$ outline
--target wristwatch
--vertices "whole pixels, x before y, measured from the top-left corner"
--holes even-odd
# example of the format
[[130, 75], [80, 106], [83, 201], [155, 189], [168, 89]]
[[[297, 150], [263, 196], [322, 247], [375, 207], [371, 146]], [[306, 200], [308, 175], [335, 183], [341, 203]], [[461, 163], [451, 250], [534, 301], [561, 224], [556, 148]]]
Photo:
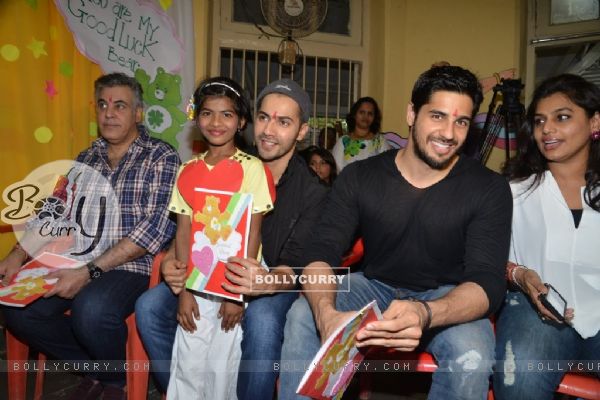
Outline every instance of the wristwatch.
[[86, 264], [90, 277], [91, 280], [94, 280], [102, 276], [102, 275], [104, 271], [99, 267], [92, 261], [91, 261]]

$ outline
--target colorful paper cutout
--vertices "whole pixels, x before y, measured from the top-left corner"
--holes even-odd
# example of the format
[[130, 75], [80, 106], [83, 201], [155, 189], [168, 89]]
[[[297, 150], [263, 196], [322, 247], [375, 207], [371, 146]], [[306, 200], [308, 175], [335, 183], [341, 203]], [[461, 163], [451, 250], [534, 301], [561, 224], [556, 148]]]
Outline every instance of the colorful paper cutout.
[[202, 186], [210, 189], [219, 190], [230, 192], [235, 192], [239, 191], [243, 176], [243, 169], [241, 165], [238, 161], [230, 159], [223, 159], [209, 170], [203, 160], [198, 160], [190, 162], [182, 171], [177, 181], [178, 189], [187, 204], [192, 205], [194, 200], [196, 183], [202, 181]]
[[4, 60], [11, 62], [13, 62], [17, 60], [20, 56], [20, 51], [18, 47], [14, 45], [10, 44], [5, 44], [0, 50], [0, 54]]
[[54, 85], [54, 81], [52, 80], [47, 80], [46, 82], [46, 86], [45, 91], [49, 98], [51, 99], [58, 94], [58, 92], [55, 87]]
[[66, 77], [71, 77], [73, 74], [73, 68], [72, 64], [66, 61], [64, 61], [59, 64], [59, 73]]
[[90, 121], [89, 126], [88, 132], [89, 136], [96, 137], [98, 136], [98, 127], [96, 122], [94, 121]]
[[135, 77], [143, 89], [145, 110], [144, 117], [144, 123], [150, 136], [160, 139], [168, 143], [177, 150], [179, 146], [177, 139], [178, 134], [187, 120], [187, 115], [178, 108], [182, 100], [181, 91], [181, 86], [182, 80], [180, 75], [167, 72], [162, 67], [158, 67], [153, 81], [150, 76], [145, 70], [138, 68], [135, 72]]
[[356, 341], [355, 336], [360, 329], [370, 322], [383, 319], [376, 301], [372, 301], [352, 316], [331, 335], [321, 347], [311, 362], [298, 387], [296, 393], [316, 399], [341, 399], [351, 380], [358, 366], [366, 356], [355, 345]]
[[172, 4], [172, 0], [159, 0], [159, 2], [162, 8], [166, 11], [170, 8]]
[[42, 126], [37, 128], [34, 132], [34, 138], [40, 143], [44, 144], [50, 142], [53, 136], [51, 129], [45, 126]]
[[48, 55], [44, 47], [45, 47], [45, 42], [43, 41], [39, 41], [34, 38], [32, 38], [32, 40], [27, 46], [28, 49], [32, 51], [33, 56], [37, 59], [38, 58], [42, 55]]

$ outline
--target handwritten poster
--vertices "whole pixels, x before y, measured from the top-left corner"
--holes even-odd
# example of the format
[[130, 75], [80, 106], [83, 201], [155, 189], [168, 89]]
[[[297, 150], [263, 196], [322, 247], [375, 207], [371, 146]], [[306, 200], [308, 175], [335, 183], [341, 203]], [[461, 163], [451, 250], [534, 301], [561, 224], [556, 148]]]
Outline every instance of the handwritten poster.
[[167, 71], [179, 71], [184, 57], [183, 45], [175, 32], [171, 19], [152, 3], [138, 0], [134, 1], [100, 0], [55, 0], [56, 6], [61, 12], [69, 28], [73, 33], [78, 49], [91, 60], [99, 64], [105, 72], [118, 71], [131, 75], [139, 68], [149, 71], [155, 71], [158, 64]]

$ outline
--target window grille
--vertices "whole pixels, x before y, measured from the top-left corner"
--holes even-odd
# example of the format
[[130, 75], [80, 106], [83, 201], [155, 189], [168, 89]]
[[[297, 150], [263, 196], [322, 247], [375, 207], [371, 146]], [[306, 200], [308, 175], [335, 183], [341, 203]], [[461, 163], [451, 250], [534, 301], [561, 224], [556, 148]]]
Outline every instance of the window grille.
[[[220, 52], [220, 73], [240, 83], [249, 95], [256, 113], [256, 99], [261, 90], [270, 82], [283, 78], [291, 78], [306, 90], [310, 97], [313, 107], [309, 123], [311, 130], [303, 145], [317, 144], [319, 132], [326, 127], [337, 128], [337, 134], [341, 134], [340, 126], [345, 127], [345, 117], [353, 103], [359, 96], [361, 64], [357, 61], [334, 58], [329, 58], [301, 55], [294, 67], [284, 67], [278, 62], [277, 53], [272, 52], [221, 47]], [[331, 147], [329, 143], [323, 143], [326, 147]]]

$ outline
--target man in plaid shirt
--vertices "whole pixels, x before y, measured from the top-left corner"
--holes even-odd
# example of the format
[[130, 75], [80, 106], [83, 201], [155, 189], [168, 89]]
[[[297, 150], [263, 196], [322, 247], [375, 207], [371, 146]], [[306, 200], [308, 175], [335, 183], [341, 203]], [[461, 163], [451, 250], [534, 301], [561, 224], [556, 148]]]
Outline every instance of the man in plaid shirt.
[[[54, 288], [43, 298], [22, 309], [4, 307], [8, 329], [33, 347], [57, 359], [68, 361], [94, 361], [115, 363], [110, 367], [121, 365], [126, 356], [125, 347], [127, 336], [125, 320], [134, 310], [135, 301], [148, 287], [153, 256], [169, 243], [175, 232], [175, 224], [169, 217], [167, 206], [180, 162], [178, 155], [174, 149], [158, 139], [150, 138], [141, 123], [142, 119], [142, 88], [135, 79], [120, 73], [113, 73], [98, 78], [95, 83], [95, 93], [97, 120], [101, 137], [78, 156], [77, 161], [91, 167], [107, 179], [115, 194], [120, 208], [120, 224], [107, 226], [102, 235], [113, 245], [79, 268], [58, 270], [50, 275], [58, 280]], [[103, 399], [125, 399], [125, 374], [122, 367], [115, 372], [85, 371], [85, 378], [70, 398], [77, 399], [96, 399], [103, 392]], [[24, 248], [17, 245], [5, 259], [0, 262], [0, 275], [5, 275], [3, 283], [7, 282], [29, 256]], [[108, 208], [106, 213], [115, 213], [119, 211]], [[63, 314], [70, 309], [70, 315]]]

